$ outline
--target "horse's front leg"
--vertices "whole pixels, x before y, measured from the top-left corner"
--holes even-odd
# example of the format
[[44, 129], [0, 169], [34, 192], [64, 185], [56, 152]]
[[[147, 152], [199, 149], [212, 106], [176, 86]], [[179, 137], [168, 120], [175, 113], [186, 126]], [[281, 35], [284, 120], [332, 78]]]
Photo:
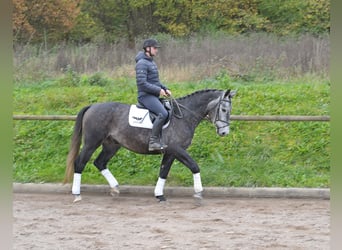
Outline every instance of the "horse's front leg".
[[174, 152], [175, 158], [178, 160], [190, 169], [193, 174], [194, 190], [195, 191], [194, 198], [202, 200], [202, 194], [203, 190], [200, 173], [200, 169], [198, 165], [191, 157], [187, 152], [185, 149], [179, 147], [174, 150]]
[[166, 199], [164, 195], [164, 188], [166, 180], [170, 170], [172, 164], [175, 159], [175, 157], [171, 154], [166, 153], [163, 157], [160, 168], [159, 176], [154, 192], [155, 196], [159, 201], [160, 202], [166, 201]]

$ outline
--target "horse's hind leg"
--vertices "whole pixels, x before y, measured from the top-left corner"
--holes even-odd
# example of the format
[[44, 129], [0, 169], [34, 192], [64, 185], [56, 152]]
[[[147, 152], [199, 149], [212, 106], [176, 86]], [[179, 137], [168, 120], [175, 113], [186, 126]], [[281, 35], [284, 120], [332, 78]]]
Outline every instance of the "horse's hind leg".
[[98, 147], [100, 142], [98, 144], [94, 144], [90, 145], [86, 143], [83, 147], [81, 152], [74, 162], [74, 173], [72, 189], [72, 194], [76, 196], [74, 202], [80, 201], [81, 199], [80, 192], [81, 180], [81, 176], [84, 169], [91, 156], [97, 148]]
[[116, 153], [120, 148], [120, 144], [115, 143], [114, 139], [108, 138], [103, 142], [102, 146], [102, 150], [99, 155], [94, 162], [94, 164], [105, 178], [109, 184], [111, 188], [110, 195], [115, 196], [119, 195], [119, 186], [118, 182], [111, 172], [107, 167], [107, 164], [109, 161]]

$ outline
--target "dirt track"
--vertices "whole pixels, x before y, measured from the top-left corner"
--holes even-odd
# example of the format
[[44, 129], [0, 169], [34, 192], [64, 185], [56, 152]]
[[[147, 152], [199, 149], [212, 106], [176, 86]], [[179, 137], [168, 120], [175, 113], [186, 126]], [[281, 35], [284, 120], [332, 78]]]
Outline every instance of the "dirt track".
[[269, 199], [204, 199], [202, 206], [196, 206], [191, 198], [183, 198], [169, 197], [169, 202], [160, 205], [153, 197], [142, 197], [122, 196], [115, 198], [103, 195], [83, 195], [83, 199], [80, 203], [72, 204], [72, 195], [60, 194], [28, 194], [14, 193], [13, 198], [13, 249], [46, 249], [50, 250], [57, 249], [104, 249], [140, 249], [216, 249], [289, 249], [294, 250], [298, 249], [319, 250], [329, 249], [330, 239], [330, 211], [329, 200]]

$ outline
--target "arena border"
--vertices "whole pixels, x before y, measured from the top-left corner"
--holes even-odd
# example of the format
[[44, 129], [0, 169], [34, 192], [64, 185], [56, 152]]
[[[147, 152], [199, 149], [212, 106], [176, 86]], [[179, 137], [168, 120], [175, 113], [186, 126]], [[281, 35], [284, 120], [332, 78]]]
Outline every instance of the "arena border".
[[[330, 188], [279, 188], [273, 187], [269, 188], [257, 187], [253, 188], [241, 187], [205, 187], [203, 195], [206, 198], [283, 198], [312, 199], [330, 199]], [[45, 183], [13, 183], [13, 193], [48, 193], [71, 194], [71, 184]], [[138, 186], [124, 185], [119, 187], [122, 196], [148, 196], [153, 197], [154, 190], [154, 186]], [[169, 197], [177, 197], [192, 196], [194, 191], [192, 187], [164, 187], [165, 195]], [[81, 192], [85, 194], [109, 194], [109, 185], [93, 185], [83, 184], [81, 187]]]

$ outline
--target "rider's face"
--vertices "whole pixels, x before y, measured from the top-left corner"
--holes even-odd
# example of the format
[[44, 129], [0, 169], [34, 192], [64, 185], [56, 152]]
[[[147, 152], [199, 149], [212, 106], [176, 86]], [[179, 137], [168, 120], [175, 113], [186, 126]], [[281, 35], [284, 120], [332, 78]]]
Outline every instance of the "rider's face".
[[150, 53], [152, 57], [153, 56], [157, 55], [158, 51], [158, 48], [155, 47], [151, 47], [150, 49]]

